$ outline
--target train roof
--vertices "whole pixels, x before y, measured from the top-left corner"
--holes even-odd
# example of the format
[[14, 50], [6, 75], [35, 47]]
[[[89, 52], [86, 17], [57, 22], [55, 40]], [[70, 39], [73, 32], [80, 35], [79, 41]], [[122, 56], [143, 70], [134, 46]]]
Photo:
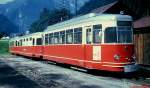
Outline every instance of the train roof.
[[59, 28], [65, 27], [68, 26], [73, 25], [87, 21], [102, 20], [119, 20], [132, 21], [132, 17], [128, 15], [114, 14], [103, 14], [93, 13], [89, 13], [89, 14], [77, 17], [74, 18], [66, 21], [62, 22], [49, 26], [48, 26], [46, 30], [44, 30], [45, 32], [55, 30]]
[[23, 37], [21, 38], [32, 36], [37, 36], [42, 35], [43, 32], [35, 32], [37, 33], [28, 34], [20, 37]]
[[18, 36], [10, 39], [10, 41], [18, 40], [28, 37], [35, 36], [33, 37], [37, 36], [41, 36], [43, 32], [37, 32], [35, 33], [29, 34], [22, 36]]

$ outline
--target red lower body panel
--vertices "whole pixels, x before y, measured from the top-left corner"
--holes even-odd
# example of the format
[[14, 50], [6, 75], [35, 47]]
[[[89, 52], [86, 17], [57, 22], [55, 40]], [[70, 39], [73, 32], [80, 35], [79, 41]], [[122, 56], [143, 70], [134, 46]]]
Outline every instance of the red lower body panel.
[[[120, 55], [122, 55], [126, 56], [131, 57], [132, 54], [133, 56], [132, 50], [132, 46], [128, 46], [128, 47], [130, 51], [125, 52], [124, 46], [121, 47], [121, 45], [117, 46], [111, 45], [113, 46], [107, 46], [107, 47], [103, 45], [104, 46], [98, 45], [95, 46], [100, 46], [101, 55], [101, 59], [99, 60], [94, 60], [93, 53], [93, 46], [95, 45], [50, 45], [48, 46], [44, 46], [43, 53], [43, 55], [44, 59], [45, 59], [61, 63], [64, 63], [69, 64], [86, 68], [91, 69], [104, 70], [111, 71], [115, 71], [120, 72], [124, 71], [124, 66], [130, 64], [131, 64], [130, 60], [127, 60], [124, 58], [123, 57], [119, 60], [118, 61], [114, 60], [114, 55], [119, 52]], [[109, 56], [110, 51], [111, 53]], [[106, 49], [110, 49], [111, 50], [109, 50]], [[107, 51], [106, 51], [104, 50], [108, 50]]]
[[[17, 54], [30, 57], [41, 57], [41, 56], [45, 59], [53, 61], [60, 63], [63, 63], [77, 66], [89, 69], [93, 69], [110, 71], [123, 72], [124, 70], [125, 65], [131, 64], [132, 63], [131, 58], [134, 52], [133, 51], [133, 45], [49, 45], [47, 46], [31, 46], [15, 47], [11, 47], [10, 50], [11, 53]], [[116, 54], [120, 56], [120, 59], [118, 60], [115, 59], [114, 56]], [[98, 47], [94, 48], [95, 46], [99, 46]]]
[[25, 56], [32, 57], [37, 57], [38, 58], [42, 56], [42, 54], [43, 46], [21, 46], [19, 47], [11, 47], [10, 50], [11, 53]]

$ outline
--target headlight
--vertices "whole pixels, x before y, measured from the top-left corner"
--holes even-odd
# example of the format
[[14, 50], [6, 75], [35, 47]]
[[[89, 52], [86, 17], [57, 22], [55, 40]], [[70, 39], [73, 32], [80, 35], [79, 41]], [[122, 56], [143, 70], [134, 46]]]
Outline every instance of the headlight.
[[114, 54], [114, 58], [117, 60], [121, 59], [120, 58], [120, 56], [116, 54], [115, 56]]
[[134, 55], [131, 57], [134, 59], [136, 59], [136, 56]]

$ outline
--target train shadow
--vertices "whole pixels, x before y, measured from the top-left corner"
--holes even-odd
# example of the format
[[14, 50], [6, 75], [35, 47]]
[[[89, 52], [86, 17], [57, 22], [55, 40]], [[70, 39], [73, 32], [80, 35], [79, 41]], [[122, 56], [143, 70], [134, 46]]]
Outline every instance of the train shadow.
[[0, 88], [41, 88], [40, 85], [39, 85], [33, 81], [23, 75], [18, 72], [13, 68], [9, 66], [3, 62], [0, 61]]
[[129, 73], [121, 72], [114, 72], [99, 70], [90, 70], [83, 68], [78, 67], [67, 64], [65, 64], [54, 62], [53, 63], [48, 61], [49, 63], [47, 64], [51, 64], [65, 68], [70, 69], [84, 73], [97, 76], [109, 77], [113, 77], [119, 79], [125, 79], [123, 78], [128, 79], [135, 79], [136, 80], [141, 79], [145, 79], [150, 77], [150, 70], [147, 70], [139, 67], [139, 69], [137, 71]]
[[90, 74], [98, 76], [108, 77], [112, 77], [120, 79], [126, 78], [124, 79], [135, 79], [136, 80], [143, 79], [143, 80], [150, 77], [150, 70], [147, 70], [139, 67], [139, 70], [138, 70], [134, 72], [129, 73], [119, 72], [111, 72], [107, 71], [93, 70], [88, 71], [87, 73]]
[[128, 79], [135, 79], [136, 80], [143, 79], [143, 80], [150, 77], [150, 70], [142, 69], [144, 68], [140, 67], [139, 68], [137, 71], [128, 73], [122, 72], [114, 72], [99, 70], [90, 70], [78, 67], [73, 66], [73, 68], [69, 68], [72, 67], [70, 65], [62, 64], [55, 64], [61, 66], [61, 67], [65, 67], [66, 68], [71, 69], [82, 72], [88, 74], [97, 76], [108, 77], [113, 77], [119, 79], [125, 79], [123, 78]]

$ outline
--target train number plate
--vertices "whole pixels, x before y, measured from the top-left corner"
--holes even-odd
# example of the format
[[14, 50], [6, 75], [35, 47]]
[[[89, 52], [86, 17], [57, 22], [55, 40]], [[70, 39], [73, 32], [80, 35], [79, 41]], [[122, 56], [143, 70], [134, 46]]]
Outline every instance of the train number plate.
[[138, 68], [138, 66], [134, 64], [135, 65], [126, 65], [124, 68], [124, 72], [133, 72], [137, 70]]

